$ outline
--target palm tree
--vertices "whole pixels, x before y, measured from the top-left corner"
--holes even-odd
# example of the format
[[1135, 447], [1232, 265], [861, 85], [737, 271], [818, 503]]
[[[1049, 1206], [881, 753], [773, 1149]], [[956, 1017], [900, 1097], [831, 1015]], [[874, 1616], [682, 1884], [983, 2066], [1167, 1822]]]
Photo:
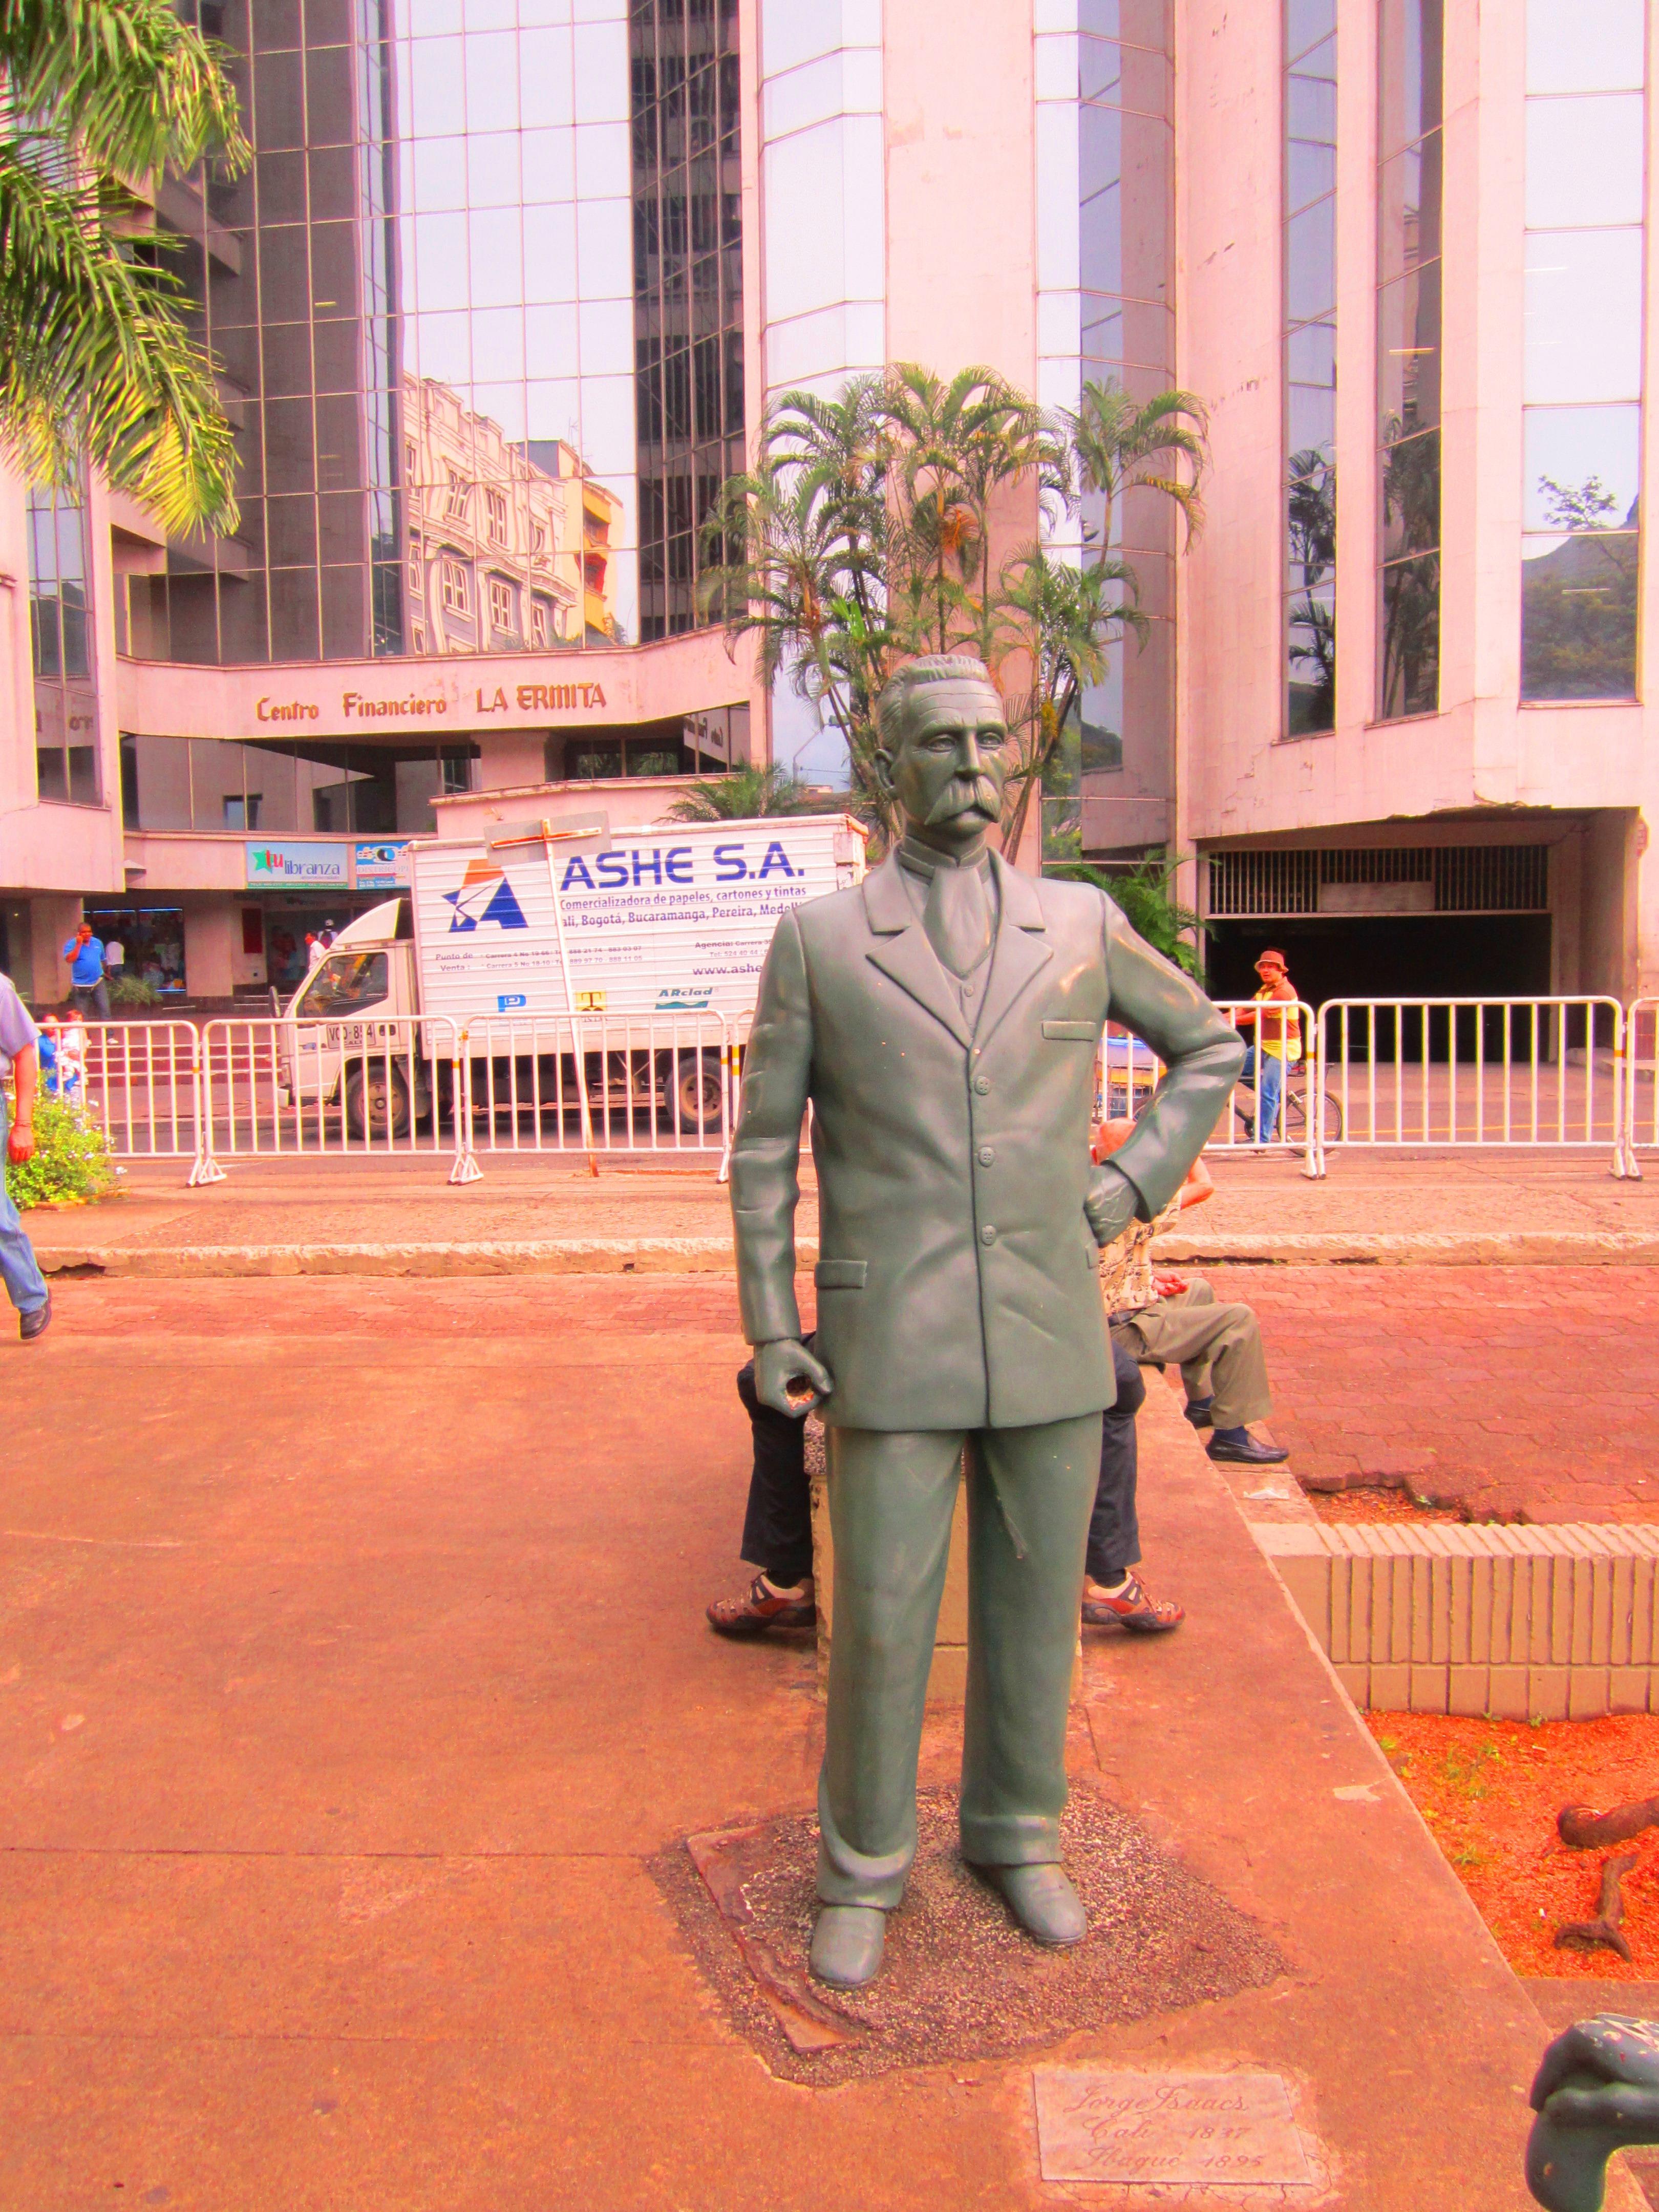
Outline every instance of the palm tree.
[[208, 357], [188, 337], [176, 311], [179, 283], [153, 257], [165, 242], [152, 230], [134, 235], [124, 180], [146, 178], [167, 165], [186, 171], [212, 150], [233, 170], [252, 157], [239, 125], [235, 95], [213, 48], [179, 19], [168, 0], [0, 0], [0, 437], [28, 480], [72, 485], [87, 461], [148, 507], [170, 533], [235, 528], [234, 448]]
[[684, 822], [707, 822], [842, 811], [839, 799], [812, 793], [793, 775], [776, 767], [751, 765], [739, 768], [725, 775], [696, 782], [669, 807], [668, 819]]
[[1201, 530], [1204, 518], [1201, 483], [1207, 459], [1207, 411], [1202, 400], [1191, 392], [1171, 388], [1141, 404], [1115, 380], [1085, 383], [1079, 409], [1060, 411], [1081, 494], [1099, 496], [1104, 511], [1098, 525], [1085, 526], [1085, 538], [1104, 549], [1112, 545], [1117, 510], [1127, 492], [1141, 486], [1167, 498], [1184, 517], [1188, 547]]
[[1143, 641], [1151, 626], [1133, 602], [1138, 590], [1133, 571], [1121, 561], [1099, 556], [1081, 568], [1054, 558], [1040, 545], [1020, 550], [1006, 566], [998, 605], [997, 666], [1017, 648], [1024, 650], [1036, 678], [1029, 693], [1004, 698], [1008, 723], [1018, 750], [1004, 791], [1003, 850], [1018, 854], [1033, 794], [1039, 790], [1068, 726], [1081, 713], [1085, 691], [1106, 677], [1109, 646], [1129, 629]]

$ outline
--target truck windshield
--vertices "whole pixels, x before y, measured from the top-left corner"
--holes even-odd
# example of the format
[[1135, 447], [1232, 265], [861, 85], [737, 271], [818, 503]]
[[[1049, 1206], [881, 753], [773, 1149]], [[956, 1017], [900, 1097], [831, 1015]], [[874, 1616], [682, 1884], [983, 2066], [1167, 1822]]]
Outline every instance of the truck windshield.
[[292, 1012], [301, 1018], [327, 1018], [362, 1010], [384, 1001], [388, 994], [388, 957], [385, 951], [355, 951], [327, 957], [302, 992]]

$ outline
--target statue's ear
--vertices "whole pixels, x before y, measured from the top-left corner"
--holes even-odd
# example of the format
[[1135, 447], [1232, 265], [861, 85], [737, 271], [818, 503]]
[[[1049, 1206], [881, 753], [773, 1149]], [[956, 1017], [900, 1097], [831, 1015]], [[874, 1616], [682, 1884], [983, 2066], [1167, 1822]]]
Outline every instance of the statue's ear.
[[890, 799], [896, 796], [893, 781], [893, 755], [879, 746], [873, 755], [874, 773], [878, 785], [884, 797]]

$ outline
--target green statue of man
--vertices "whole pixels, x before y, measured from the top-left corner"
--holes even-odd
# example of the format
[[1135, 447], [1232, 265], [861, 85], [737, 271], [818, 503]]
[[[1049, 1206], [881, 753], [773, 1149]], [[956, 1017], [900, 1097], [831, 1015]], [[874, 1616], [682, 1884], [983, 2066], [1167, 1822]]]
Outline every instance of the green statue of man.
[[[907, 821], [902, 843], [858, 887], [805, 902], [781, 918], [764, 965], [730, 1165], [740, 1302], [762, 1401], [798, 1417], [823, 1403], [835, 1553], [834, 1609], [812, 1968], [824, 1981], [855, 1987], [879, 1970], [886, 1912], [899, 1905], [915, 1846], [915, 1778], [924, 1704], [963, 1449], [968, 1443], [970, 1625], [960, 1826], [962, 1850], [1038, 1941], [1072, 1943], [1085, 1933], [1083, 1908], [1060, 1862], [1066, 1724], [1090, 1514], [1113, 1374], [1097, 1281], [1097, 1248], [1162, 1208], [1179, 1188], [1238, 1077], [1243, 1043], [1192, 982], [1145, 945], [1096, 888], [1019, 875], [985, 843], [999, 814], [1010, 744], [999, 697], [981, 662], [939, 655], [902, 667], [878, 701], [878, 775]], [[1109, 1014], [1148, 1042], [1169, 1070], [1131, 1137], [1103, 1167], [1089, 1163], [1096, 1049]], [[810, 1100], [821, 1213], [815, 1353], [800, 1344], [793, 1233], [801, 1124]]]

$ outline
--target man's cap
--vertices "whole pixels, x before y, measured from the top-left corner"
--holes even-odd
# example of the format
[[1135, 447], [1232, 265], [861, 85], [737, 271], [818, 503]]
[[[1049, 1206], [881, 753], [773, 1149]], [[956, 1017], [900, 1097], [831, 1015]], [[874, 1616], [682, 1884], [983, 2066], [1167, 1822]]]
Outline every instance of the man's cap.
[[1283, 967], [1287, 967], [1288, 963], [1285, 953], [1273, 948], [1267, 948], [1259, 954], [1255, 964], [1259, 966], [1265, 961], [1271, 959], [1276, 961]]

